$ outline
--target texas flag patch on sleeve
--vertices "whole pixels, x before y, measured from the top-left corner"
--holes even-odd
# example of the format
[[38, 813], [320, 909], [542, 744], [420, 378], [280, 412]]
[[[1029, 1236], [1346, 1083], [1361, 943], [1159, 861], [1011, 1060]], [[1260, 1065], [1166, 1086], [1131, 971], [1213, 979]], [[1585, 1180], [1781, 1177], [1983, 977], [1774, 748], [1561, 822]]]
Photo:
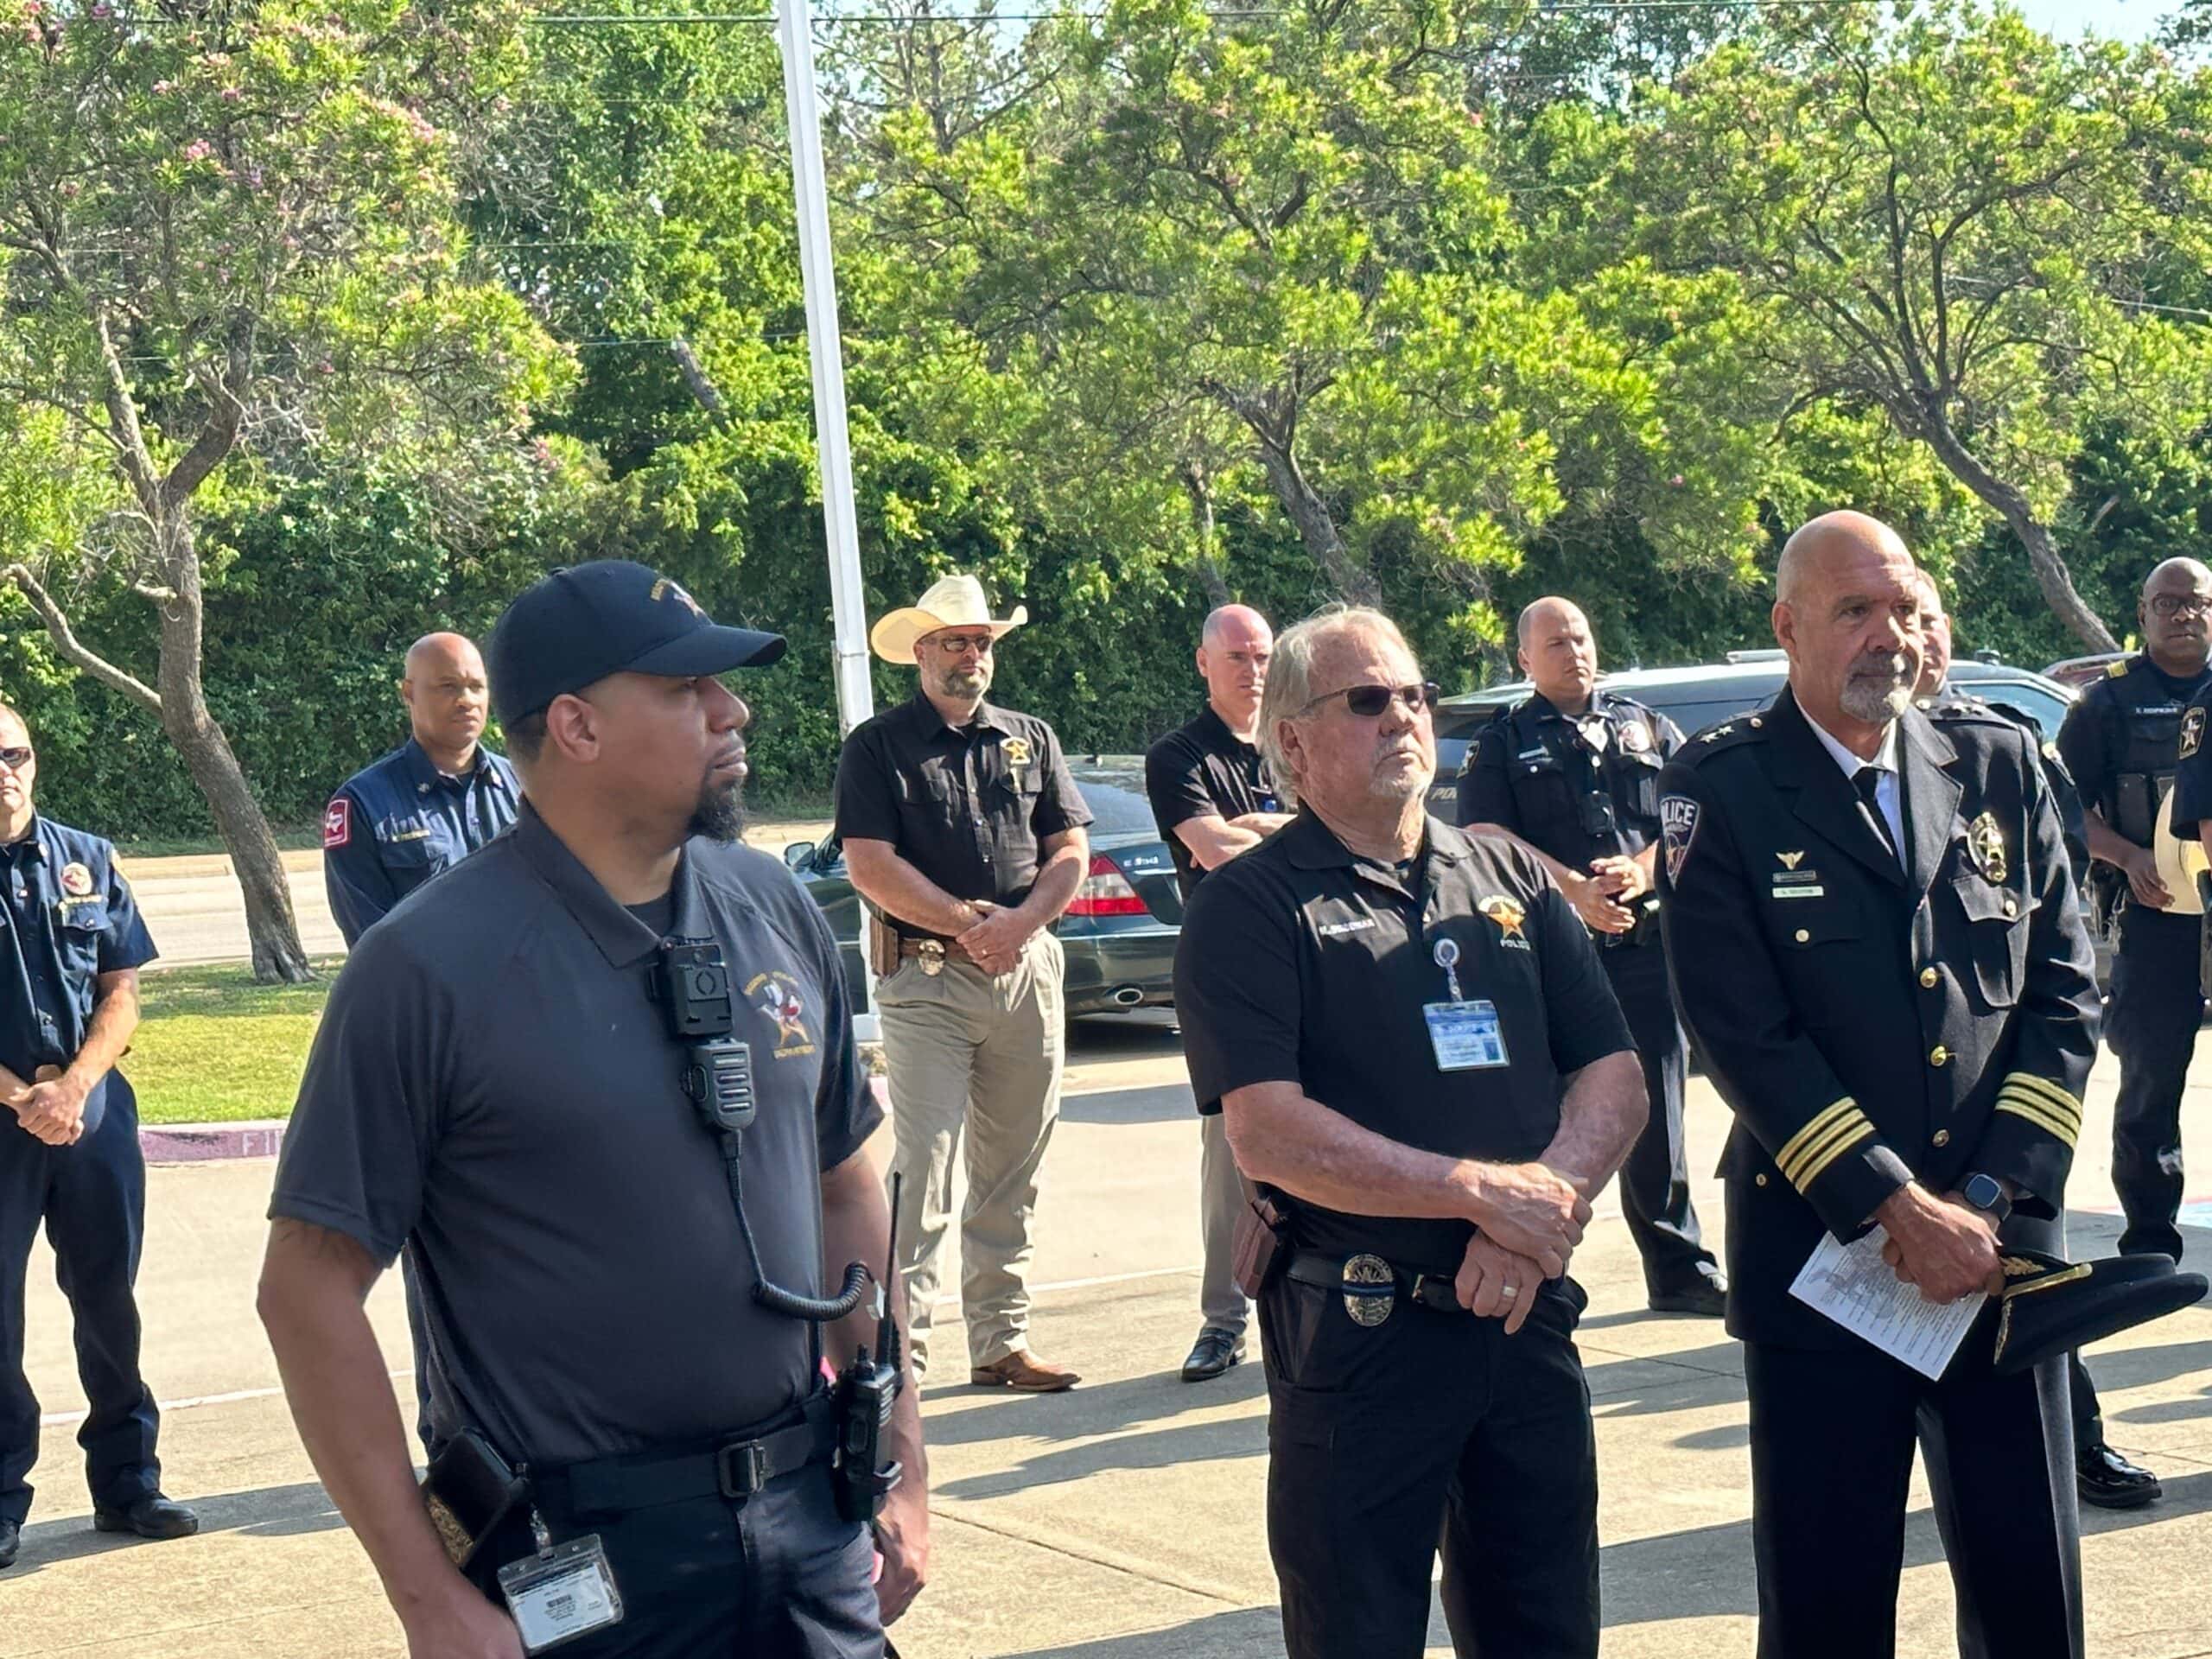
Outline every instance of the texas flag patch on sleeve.
[[342, 796], [331, 801], [326, 810], [322, 829], [322, 845], [326, 850], [345, 847], [350, 840], [350, 798]]

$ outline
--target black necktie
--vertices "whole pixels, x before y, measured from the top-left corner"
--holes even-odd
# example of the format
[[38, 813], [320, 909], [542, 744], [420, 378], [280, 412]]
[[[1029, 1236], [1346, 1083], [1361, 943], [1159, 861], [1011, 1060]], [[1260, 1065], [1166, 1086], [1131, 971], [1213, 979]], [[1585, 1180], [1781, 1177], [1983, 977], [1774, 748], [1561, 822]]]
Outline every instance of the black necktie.
[[1884, 775], [1883, 768], [1869, 764], [1862, 766], [1853, 774], [1853, 784], [1862, 802], [1866, 815], [1883, 842], [1895, 858], [1902, 859], [1885, 817], [1879, 805], [1876, 791]]

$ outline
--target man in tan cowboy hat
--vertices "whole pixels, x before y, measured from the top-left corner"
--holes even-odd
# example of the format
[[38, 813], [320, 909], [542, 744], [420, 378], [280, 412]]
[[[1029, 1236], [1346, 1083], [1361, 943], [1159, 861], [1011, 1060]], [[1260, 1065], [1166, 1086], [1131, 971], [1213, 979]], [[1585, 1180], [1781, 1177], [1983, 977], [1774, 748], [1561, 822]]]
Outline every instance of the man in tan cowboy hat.
[[1077, 1375], [1029, 1351], [1027, 1274], [1041, 1162], [1057, 1117], [1062, 1070], [1062, 949], [1049, 926], [1073, 899], [1088, 869], [1090, 813], [1068, 772], [1058, 741], [1046, 721], [987, 704], [997, 639], [1026, 620], [1025, 608], [995, 620], [979, 582], [957, 575], [934, 583], [914, 607], [885, 614], [870, 633], [878, 657], [919, 668], [915, 698], [855, 728], [842, 751], [836, 789], [836, 826], [851, 881], [876, 914], [870, 928], [896, 1137], [893, 1171], [903, 1178], [897, 1225], [911, 1306], [911, 1356], [918, 1379], [925, 1372], [941, 1249], [950, 1218], [955, 1161], [964, 1131], [969, 1186], [963, 1217], [963, 1295], [973, 1382], [1044, 1393], [1071, 1388]]

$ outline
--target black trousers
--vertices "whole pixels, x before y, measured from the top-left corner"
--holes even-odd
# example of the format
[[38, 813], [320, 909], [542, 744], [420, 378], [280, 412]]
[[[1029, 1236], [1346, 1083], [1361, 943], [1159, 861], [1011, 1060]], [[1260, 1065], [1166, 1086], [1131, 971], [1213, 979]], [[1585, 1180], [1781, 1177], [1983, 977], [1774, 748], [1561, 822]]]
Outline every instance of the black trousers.
[[1443, 1601], [1457, 1654], [1495, 1659], [1588, 1659], [1599, 1650], [1597, 1471], [1588, 1392], [1571, 1332], [1585, 1298], [1569, 1281], [1548, 1285], [1527, 1325], [1510, 1338], [1498, 1320], [1430, 1311], [1401, 1300], [1380, 1327], [1355, 1325], [1339, 1294], [1282, 1279], [1261, 1298], [1259, 1311], [1270, 1395], [1268, 1524], [1289, 1659], [1417, 1659], [1426, 1646], [1432, 1561], [1443, 1552]]
[[89, 1415], [78, 1432], [95, 1505], [121, 1508], [158, 1488], [157, 1408], [139, 1372], [140, 1322], [133, 1292], [142, 1241], [145, 1182], [134, 1094], [120, 1073], [111, 1073], [105, 1084], [105, 1110], [95, 1127], [73, 1147], [49, 1147], [34, 1139], [10, 1117], [0, 1124], [0, 1519], [22, 1523], [29, 1514], [34, 1490], [26, 1478], [40, 1452], [40, 1408], [23, 1371], [28, 1262], [41, 1223], [55, 1253], [58, 1282], [72, 1308], [79, 1375], [89, 1404]]
[[1760, 1659], [1882, 1659], [1895, 1653], [1896, 1601], [1904, 1551], [1907, 1497], [1916, 1440], [1925, 1456], [1936, 1516], [1956, 1590], [1961, 1659], [2077, 1659], [2082, 1650], [2076, 1504], [2063, 1361], [2050, 1361], [2034, 1374], [1999, 1377], [1989, 1367], [1986, 1324], [1972, 1332], [1943, 1380], [1935, 1383], [1871, 1349], [1809, 1352], [1748, 1342], [1744, 1349], [1750, 1408]]
[[1627, 1224], [1643, 1260], [1648, 1291], [1653, 1296], [1695, 1287], [1703, 1275], [1717, 1270], [1713, 1255], [1704, 1247], [1688, 1183], [1684, 1117], [1686, 1043], [1672, 1002], [1663, 950], [1655, 933], [1646, 944], [1600, 949], [1599, 954], [1636, 1043], [1648, 1097], [1649, 1119], [1619, 1173], [1619, 1185]]
[[[595, 1534], [606, 1551], [625, 1610], [622, 1623], [561, 1647], [562, 1659], [883, 1659], [885, 1644], [872, 1578], [873, 1545], [868, 1530], [838, 1516], [826, 1462], [787, 1474], [750, 1497], [686, 1500], [613, 1515], [579, 1514], [547, 1505], [543, 1512], [556, 1543]], [[509, 1558], [529, 1550], [526, 1529], [501, 1553]]]
[[2177, 1219], [2184, 1192], [2179, 1119], [2184, 1084], [2206, 1004], [2200, 988], [2200, 918], [2160, 913], [2131, 903], [2121, 915], [2105, 1027], [2106, 1041], [2121, 1064], [2113, 1128], [2113, 1175], [2126, 1219], [2120, 1246], [2122, 1254], [2164, 1253], [2179, 1261], [2183, 1249]]

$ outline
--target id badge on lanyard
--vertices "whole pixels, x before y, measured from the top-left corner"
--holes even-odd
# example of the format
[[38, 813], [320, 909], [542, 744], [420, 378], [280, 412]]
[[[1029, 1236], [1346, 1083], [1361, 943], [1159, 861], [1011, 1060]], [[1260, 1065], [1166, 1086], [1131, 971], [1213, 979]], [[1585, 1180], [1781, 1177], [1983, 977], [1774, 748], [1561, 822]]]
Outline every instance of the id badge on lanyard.
[[591, 1534], [555, 1546], [534, 1510], [531, 1522], [538, 1552], [501, 1567], [496, 1576], [525, 1653], [535, 1656], [617, 1624], [624, 1618], [624, 1605], [600, 1538]]
[[1432, 957], [1445, 974], [1450, 1001], [1426, 1004], [1423, 1010], [1436, 1065], [1440, 1071], [1501, 1068], [1510, 1064], [1499, 1017], [1493, 1003], [1486, 1000], [1468, 1000], [1463, 995], [1456, 970], [1461, 954], [1457, 942], [1447, 937], [1436, 940]]

